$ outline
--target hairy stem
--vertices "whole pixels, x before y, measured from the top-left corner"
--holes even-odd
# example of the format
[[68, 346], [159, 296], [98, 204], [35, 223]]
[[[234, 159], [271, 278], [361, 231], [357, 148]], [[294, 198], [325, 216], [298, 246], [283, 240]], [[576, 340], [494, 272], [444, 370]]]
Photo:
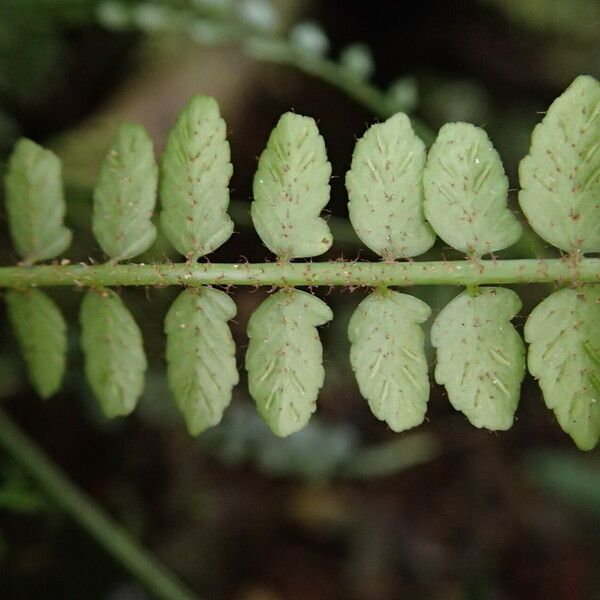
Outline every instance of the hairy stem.
[[[374, 114], [384, 119], [389, 117], [396, 112], [408, 109], [391, 101], [386, 93], [367, 81], [355, 76], [337, 62], [329, 58], [318, 56], [308, 56], [304, 53], [298, 52], [287, 40], [281, 39], [251, 37], [247, 40], [242, 39], [242, 49], [250, 56], [258, 60], [292, 67], [304, 73], [327, 83], [336, 88], [360, 105], [364, 106]], [[428, 146], [435, 140], [435, 133], [428, 125], [411, 115], [411, 121], [416, 132]]]
[[600, 282], [600, 258], [589, 258], [575, 261], [564, 259], [479, 260], [378, 263], [348, 261], [282, 263], [184, 264], [165, 264], [41, 265], [30, 267], [0, 267], [0, 287], [21, 288], [36, 286], [163, 286], [172, 285], [195, 286], [203, 285], [288, 286], [370, 286], [457, 285], [474, 286], [488, 284], [544, 283], [553, 282], [558, 284]]
[[[221, 23], [214, 24], [214, 33], [199, 40], [194, 28], [190, 28], [190, 22], [199, 17], [210, 31], [210, 20], [203, 20], [201, 15], [185, 10], [178, 13], [179, 18], [171, 19], [163, 24], [165, 29], [171, 31], [175, 30], [203, 46], [221, 46], [228, 43], [237, 43], [248, 56], [258, 60], [291, 67], [335, 87], [359, 104], [363, 106], [374, 114], [385, 119], [396, 112], [411, 109], [400, 104], [398, 100], [393, 100], [382, 90], [365, 79], [356, 76], [336, 61], [324, 56], [312, 55], [298, 49], [285, 37], [274, 37], [268, 34], [251, 33], [245, 28], [229, 23], [224, 31], [220, 29]], [[422, 121], [413, 118], [413, 123], [418, 134], [429, 144], [435, 137], [434, 131]], [[110, 28], [115, 25], [101, 20], [104, 26]], [[137, 26], [132, 22], [130, 26]]]
[[199, 600], [180, 581], [144, 549], [106, 513], [88, 497], [74, 486], [60, 469], [30, 440], [21, 432], [4, 411], [0, 409], [0, 446], [46, 491], [49, 496], [93, 537], [126, 569], [156, 597], [165, 600]]
[[242, 47], [249, 55], [259, 60], [293, 67], [312, 76], [320, 79], [339, 89], [360, 104], [364, 106], [378, 116], [386, 118], [394, 112], [394, 108], [384, 93], [368, 82], [351, 75], [335, 61], [319, 56], [307, 56], [297, 51], [285, 40], [254, 37], [245, 42]]

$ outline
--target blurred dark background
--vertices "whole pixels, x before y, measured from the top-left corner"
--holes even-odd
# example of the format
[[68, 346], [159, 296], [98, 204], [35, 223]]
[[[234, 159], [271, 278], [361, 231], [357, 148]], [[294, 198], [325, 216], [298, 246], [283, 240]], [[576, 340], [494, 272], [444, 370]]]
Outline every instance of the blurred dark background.
[[[145, 393], [133, 416], [108, 423], [101, 417], [82, 375], [77, 319], [79, 290], [50, 290], [69, 318], [71, 343], [70, 368], [64, 388], [55, 398], [42, 403], [30, 388], [2, 307], [0, 317], [0, 398], [21, 427], [85, 490], [196, 590], [201, 598], [243, 600], [531, 599], [584, 600], [600, 598], [600, 454], [578, 452], [544, 405], [536, 382], [526, 378], [514, 428], [503, 434], [476, 430], [450, 406], [442, 388], [433, 385], [427, 422], [413, 431], [395, 435], [373, 417], [359, 393], [348, 362], [347, 322], [365, 290], [320, 290], [334, 310], [335, 320], [321, 332], [325, 350], [326, 382], [319, 399], [319, 409], [306, 430], [286, 440], [275, 439], [260, 420], [247, 393], [243, 366], [246, 321], [267, 290], [232, 289], [239, 313], [233, 328], [242, 380], [222, 424], [194, 440], [186, 432], [165, 383], [163, 317], [177, 290], [127, 289], [122, 294], [142, 329], [150, 365]], [[293, 67], [255, 60], [229, 31], [258, 36], [285, 35], [298, 21], [311, 20], [317, 41], [335, 61], [346, 45], [358, 42], [370, 48], [375, 66], [372, 83], [382, 90], [393, 89], [399, 103], [434, 133], [444, 121], [465, 120], [485, 127], [502, 157], [514, 188], [518, 163], [527, 151], [531, 130], [549, 104], [579, 74], [600, 75], [600, 3], [596, 0], [373, 0], [307, 1], [177, 0], [158, 2], [78, 0], [0, 0], [0, 170], [17, 136], [24, 135], [55, 150], [63, 160], [70, 226], [76, 238], [66, 257], [73, 261], [103, 260], [90, 229], [91, 190], [102, 155], [121, 120], [140, 122], [150, 131], [159, 153], [176, 114], [195, 92], [216, 96], [228, 125], [234, 168], [232, 187], [237, 225], [234, 237], [210, 257], [211, 261], [272, 260], [246, 221], [256, 160], [280, 114], [291, 109], [317, 118], [333, 167], [331, 214], [346, 217], [344, 179], [356, 138], [378, 117], [334, 87]], [[48, 499], [9, 457], [0, 453], [0, 598], [140, 600], [149, 597], [130, 576]], [[339, 242], [325, 258], [372, 258], [342, 224]], [[441, 287], [411, 290], [438, 311], [459, 290]], [[0, 264], [15, 264], [4, 213], [0, 214]], [[518, 288], [526, 314], [550, 289], [548, 285]], [[143, 261], [179, 260], [164, 240], [158, 240]], [[200, 15], [192, 36], [169, 18], [180, 11]], [[512, 255], [540, 255], [552, 252], [530, 236]]]

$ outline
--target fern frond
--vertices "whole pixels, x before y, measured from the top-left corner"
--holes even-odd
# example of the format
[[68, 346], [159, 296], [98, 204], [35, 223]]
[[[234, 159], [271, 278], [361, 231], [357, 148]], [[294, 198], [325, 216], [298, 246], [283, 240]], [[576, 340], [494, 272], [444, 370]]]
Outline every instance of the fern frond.
[[398, 113], [383, 123], [372, 125], [357, 143], [353, 155], [351, 168], [346, 175], [346, 185], [349, 197], [349, 214], [351, 222], [360, 239], [373, 251], [388, 259], [406, 258], [422, 254], [434, 244], [435, 236], [429, 224], [425, 221], [424, 210], [423, 174], [426, 158], [425, 145], [414, 133], [406, 114]]
[[521, 301], [513, 291], [504, 288], [484, 287], [473, 293], [463, 292], [448, 304], [436, 318], [431, 331], [431, 342], [437, 350], [436, 382], [445, 385], [451, 404], [464, 414], [474, 426], [491, 430], [506, 430], [511, 427], [519, 399], [520, 385], [525, 373], [525, 348], [520, 336], [510, 322], [521, 308]]
[[63, 225], [65, 207], [60, 160], [49, 150], [45, 149], [28, 139], [22, 138], [17, 142], [8, 163], [8, 168], [5, 178], [6, 206], [11, 236], [17, 251], [25, 263], [29, 264], [54, 258], [62, 253], [69, 247], [72, 237], [71, 231]]
[[29, 289], [27, 290], [7, 290], [5, 294], [8, 316], [26, 363], [30, 380], [38, 394], [43, 398], [48, 398], [59, 390], [65, 373], [67, 356], [67, 345], [66, 324], [59, 308], [50, 297], [40, 290]]
[[350, 321], [348, 331], [351, 344], [350, 359], [362, 395], [366, 398], [373, 413], [377, 418], [387, 423], [393, 431], [399, 432], [421, 424], [425, 416], [429, 394], [428, 370], [424, 347], [424, 335], [420, 325], [429, 318], [431, 311], [428, 305], [414, 297], [389, 290], [375, 291], [360, 303]]
[[313, 295], [297, 290], [277, 292], [265, 300], [253, 314], [248, 324], [248, 335], [250, 342], [246, 355], [246, 368], [248, 372], [249, 390], [257, 405], [259, 412], [276, 435], [285, 437], [303, 428], [316, 408], [317, 394], [323, 383], [322, 348], [316, 328], [332, 319], [333, 315], [329, 307]]
[[587, 253], [600, 252], [600, 213], [598, 206], [600, 195], [600, 82], [589, 76], [579, 76], [563, 94], [552, 103], [541, 123], [536, 126], [532, 135], [530, 153], [521, 161], [519, 172], [521, 188], [518, 201], [533, 229], [544, 239], [563, 251]]
[[204, 287], [199, 289], [190, 289], [183, 291], [171, 306], [165, 320], [165, 332], [167, 336], [166, 357], [168, 368], [167, 374], [170, 388], [185, 419], [190, 434], [196, 435], [220, 422], [224, 411], [231, 401], [232, 389], [239, 381], [235, 358], [235, 346], [227, 322], [236, 316], [236, 305], [229, 296], [218, 290]]
[[85, 359], [85, 370], [87, 378], [104, 413], [109, 418], [126, 415], [133, 411], [144, 388], [144, 376], [147, 366], [141, 333], [138, 326], [130, 312], [117, 294], [109, 289], [87, 291], [80, 309], [81, 335], [81, 345]]
[[481, 129], [466, 123], [451, 123], [443, 126], [429, 153], [423, 178], [425, 191], [425, 216], [435, 231], [446, 243], [467, 254], [479, 256], [491, 253], [514, 244], [521, 237], [522, 228], [506, 205], [509, 184], [499, 156], [485, 132]]
[[[104, 163], [94, 197], [93, 231], [111, 261], [103, 265], [30, 265], [56, 256], [65, 249], [72, 235], [63, 225], [64, 203], [58, 158], [30, 141], [20, 140], [11, 158], [5, 182], [9, 223], [16, 249], [26, 266], [0, 267], [0, 287], [12, 288], [6, 293], [7, 310], [34, 386], [44, 398], [57, 391], [66, 367], [66, 329], [59, 308], [37, 286], [62, 285], [89, 287], [81, 306], [81, 340], [87, 377], [106, 416], [129, 415], [143, 390], [146, 361], [139, 327], [118, 295], [106, 287], [125, 285], [187, 286], [171, 307], [165, 321], [169, 384], [192, 436], [220, 422], [238, 379], [234, 342], [227, 322], [237, 313], [233, 299], [212, 285], [270, 285], [281, 288], [258, 307], [248, 321], [249, 346], [245, 358], [250, 392], [262, 416], [277, 436], [288, 436], [308, 424], [324, 381], [323, 350], [317, 328], [334, 318], [325, 301], [292, 286], [367, 286], [375, 289], [357, 308], [349, 323], [350, 359], [360, 389], [376, 417], [400, 432], [423, 422], [430, 390], [422, 327], [431, 312], [425, 303], [388, 286], [437, 285], [468, 286], [437, 314], [430, 337], [436, 352], [435, 382], [445, 386], [451, 403], [476, 427], [506, 431], [513, 423], [525, 369], [525, 344], [511, 322], [522, 306], [517, 293], [497, 285], [551, 282], [564, 287], [545, 300], [529, 315], [524, 333], [529, 346], [529, 370], [539, 381], [547, 405], [581, 450], [596, 447], [600, 436], [600, 258], [581, 255], [600, 251], [600, 101], [598, 81], [582, 76], [554, 102], [533, 135], [529, 156], [522, 161], [520, 202], [529, 221], [543, 238], [569, 254], [559, 259], [483, 260], [482, 256], [510, 246], [521, 236], [521, 224], [507, 207], [508, 182], [498, 154], [484, 130], [463, 122], [444, 125], [429, 154], [402, 113], [371, 127], [357, 143], [347, 181], [351, 222], [362, 241], [385, 260], [379, 261], [290, 262], [296, 258], [318, 256], [330, 248], [333, 239], [321, 212], [329, 200], [331, 167], [315, 120], [291, 113], [284, 114], [271, 134], [255, 175], [251, 217], [262, 240], [279, 259], [274, 263], [194, 264], [196, 260], [224, 243], [231, 234], [228, 185], [232, 170], [224, 120], [214, 99], [198, 96], [184, 109], [170, 134], [162, 163], [161, 228], [186, 260], [186, 264], [114, 264], [137, 255], [151, 244], [156, 232], [152, 221], [158, 173], [149, 136], [139, 126], [122, 127]], [[435, 241], [435, 234], [468, 257], [463, 261], [398, 261], [425, 253]]]
[[228, 214], [229, 194], [228, 186], [233, 170], [230, 160], [230, 151], [226, 136], [226, 125], [220, 114], [218, 105], [212, 97], [195, 96], [181, 113], [175, 125], [169, 134], [162, 162], [162, 176], [160, 190], [162, 207], [161, 226], [168, 239], [178, 251], [192, 262], [216, 249], [229, 239], [233, 231], [233, 223]]
[[155, 161], [152, 141], [144, 129], [139, 125], [124, 124], [120, 128], [102, 164], [99, 179], [94, 191], [94, 206], [92, 224], [94, 234], [105, 254], [115, 262], [126, 260], [141, 254], [151, 246], [156, 236], [156, 229], [151, 220], [155, 208], [158, 171]]
[[600, 437], [600, 285], [585, 285], [578, 289], [563, 289], [548, 297], [532, 311], [525, 325], [525, 339], [530, 344], [528, 362], [530, 373], [539, 380], [546, 404], [554, 412], [561, 427], [572, 437], [579, 448], [589, 450], [595, 447]]
[[325, 145], [313, 118], [286, 112], [281, 118], [271, 134], [266, 148], [261, 155], [253, 186], [254, 198], [251, 208], [252, 219], [257, 231], [265, 245], [280, 258], [288, 259], [317, 256], [328, 250], [332, 244], [332, 236], [326, 223], [319, 215], [329, 200], [331, 167], [327, 159]]

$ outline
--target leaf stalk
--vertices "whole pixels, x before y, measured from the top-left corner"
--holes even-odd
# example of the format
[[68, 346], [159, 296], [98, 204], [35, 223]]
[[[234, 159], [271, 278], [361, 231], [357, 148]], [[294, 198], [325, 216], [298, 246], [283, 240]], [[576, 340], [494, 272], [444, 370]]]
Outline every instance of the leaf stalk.
[[0, 447], [8, 453], [40, 486], [52, 499], [101, 545], [110, 554], [157, 598], [164, 600], [199, 600], [196, 596], [181, 583], [168, 569], [152, 556], [115, 521], [89, 497], [77, 488], [55, 464], [24, 434], [4, 411], [0, 408]]
[[466, 286], [541, 283], [553, 283], [560, 285], [600, 282], [600, 258], [584, 258], [575, 264], [566, 259], [481, 260], [475, 265], [470, 260], [444, 261], [374, 262], [343, 261], [317, 262], [224, 263], [174, 264], [113, 264], [91, 265], [82, 263], [73, 265], [38, 265], [30, 267], [0, 267], [0, 288], [19, 288], [57, 286], [93, 287], [110, 286], [182, 286], [191, 287], [204, 285], [263, 286], [289, 287], [294, 286], [362, 286], [374, 288], [384, 286], [453, 285]]

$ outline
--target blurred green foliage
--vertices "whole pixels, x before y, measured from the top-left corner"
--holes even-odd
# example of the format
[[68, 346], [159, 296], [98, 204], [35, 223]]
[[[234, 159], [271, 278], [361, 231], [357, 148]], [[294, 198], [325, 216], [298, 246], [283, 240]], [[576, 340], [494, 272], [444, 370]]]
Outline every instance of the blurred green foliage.
[[68, 47], [63, 35], [64, 29], [90, 23], [97, 0], [4, 0], [0, 5], [0, 96], [2, 103], [9, 106], [30, 108], [44, 101], [43, 90], [55, 84], [64, 74], [65, 63], [69, 60]]
[[11, 462], [6, 462], [0, 469], [0, 511], [5, 510], [23, 514], [34, 514], [43, 510], [48, 507], [48, 502], [37, 487], [32, 483], [20, 467]]
[[558, 35], [560, 37], [598, 44], [600, 32], [600, 3], [595, 0], [481, 0], [503, 11], [517, 23], [540, 33]]
[[222, 424], [206, 431], [199, 439], [201, 446], [228, 466], [240, 466], [249, 462], [259, 470], [272, 477], [290, 477], [310, 481], [329, 480], [336, 477], [355, 479], [366, 479], [389, 476], [434, 459], [440, 450], [434, 436], [425, 432], [411, 432], [399, 438], [375, 444], [367, 444], [361, 440], [357, 430], [347, 423], [326, 423], [317, 416], [313, 417], [306, 427], [294, 435], [287, 438], [279, 438], [270, 434], [268, 427], [253, 408], [246, 403], [235, 403], [226, 411]]
[[557, 503], [565, 502], [574, 508], [589, 516], [600, 519], [600, 456], [594, 454], [587, 456], [572, 451], [552, 450], [548, 449], [531, 452], [526, 458], [525, 464], [535, 483], [546, 493], [555, 499]]
[[[221, 424], [194, 441], [188, 437], [170, 396], [164, 378], [162, 320], [173, 291], [127, 290], [124, 294], [148, 340], [150, 372], [138, 415], [109, 425], [101, 417], [74, 359], [63, 395], [35, 411], [10, 335], [0, 331], [0, 395], [65, 463], [85, 488], [183, 570], [190, 563], [189, 577], [211, 576], [220, 598], [244, 587], [235, 598], [278, 597], [277, 586], [303, 591], [302, 582], [309, 581], [312, 597], [319, 597], [320, 578], [344, 586], [345, 597], [387, 598], [401, 590], [416, 598], [558, 598], [551, 586], [554, 573], [569, 582], [571, 597], [582, 600], [583, 582], [597, 566], [600, 499], [598, 452], [587, 456], [560, 449], [563, 442], [550, 418], [544, 421], [541, 399], [531, 386], [525, 390], [519, 424], [503, 437], [465, 431], [463, 421], [450, 412], [446, 397], [433, 397], [430, 405], [438, 420], [415, 434], [392, 435], [381, 426], [361, 420], [368, 412], [358, 399], [347, 361], [346, 325], [360, 294], [329, 297], [337, 317], [324, 334], [329, 366], [319, 415], [302, 432], [284, 441], [271, 435], [242, 390]], [[479, 10], [492, 20], [491, 28], [509, 32], [501, 45], [484, 45], [489, 32], [473, 27], [482, 51], [475, 57], [447, 56], [449, 36], [463, 36], [445, 28], [413, 43], [425, 47], [414, 66], [401, 55], [372, 52], [374, 63], [404, 77], [391, 88], [399, 103], [413, 109], [434, 128], [451, 119], [471, 121], [488, 129], [514, 182], [518, 161], [526, 152], [531, 129], [550, 98], [578, 72], [600, 73], [600, 3], [595, 0], [474, 0], [460, 5], [470, 16]], [[77, 41], [100, 33], [107, 53], [124, 38], [118, 27], [109, 34], [100, 27], [117, 3], [100, 0], [1, 0], [0, 5], [0, 164], [22, 131], [37, 138], [61, 133], [54, 146], [64, 158], [68, 192], [68, 222], [76, 234], [71, 260], [99, 259], [91, 234], [91, 191], [100, 162], [118, 122], [111, 117], [96, 123], [97, 106], [111, 98], [111, 89], [101, 75], [95, 87], [71, 81], [69, 70], [82, 50]], [[364, 123], [373, 119], [315, 83], [292, 78], [283, 70], [261, 72], [262, 80], [229, 109], [253, 111], [247, 129], [236, 123], [241, 170], [254, 168], [253, 155], [277, 113], [289, 108], [318, 110], [338, 173]], [[192, 8], [198, 17], [189, 23], [191, 39], [212, 44], [218, 31], [226, 40], [232, 15], [250, 27], [278, 28], [260, 2], [205, 0], [120, 1], [138, 21], [134, 42], [120, 57], [136, 65], [120, 79], [132, 82], [149, 66], [135, 53], [150, 40], [160, 48], [150, 59], [160, 63], [161, 45], [171, 43], [151, 32], [169, 12], [160, 7]], [[282, 491], [311, 490], [315, 481], [323, 491], [314, 510], [321, 509], [344, 488], [352, 497], [342, 496], [340, 513], [359, 502], [361, 526], [339, 538], [288, 520], [281, 505]], [[46, 512], [47, 501], [22, 471], [6, 461], [0, 470], [0, 515], [8, 521]], [[55, 529], [42, 542], [50, 549], [49, 568], [20, 574], [27, 590], [47, 591], [47, 576], [52, 568], [64, 579], [60, 562], [80, 556]], [[41, 127], [54, 109], [52, 92], [69, 84], [95, 100], [54, 129]], [[248, 217], [249, 177], [241, 172], [236, 183], [238, 241], [231, 252], [250, 253], [257, 241], [242, 232]], [[89, 575], [120, 581], [124, 575], [106, 569], [96, 548], [84, 555], [68, 585], [89, 587]], [[349, 42], [346, 18], [356, 8], [340, 1], [330, 41], [334, 55]], [[456, 288], [419, 289], [417, 293], [437, 311], [457, 293]], [[64, 290], [51, 291], [73, 324], [81, 295]], [[25, 531], [13, 536], [3, 522], [0, 551], [33, 546]], [[44, 597], [37, 595], [6, 595], [6, 580], [19, 573], [20, 564], [4, 560], [0, 592], [9, 598]], [[371, 72], [370, 55], [341, 55], [359, 75]], [[174, 254], [163, 237], [141, 260], [166, 260]], [[331, 181], [338, 198], [330, 224], [345, 225], [340, 181]], [[242, 325], [255, 302], [250, 294], [236, 295]], [[367, 22], [359, 38], [369, 46], [381, 32]], [[547, 520], [558, 514], [566, 526], [558, 534]], [[70, 328], [71, 357], [77, 357], [77, 330]], [[391, 17], [386, 34], [395, 48], [396, 24]], [[503, 59], [515, 79], [498, 77]], [[429, 16], [456, 9], [438, 2]], [[531, 55], [537, 71], [521, 65], [523, 54]], [[543, 291], [539, 285], [524, 302], [529, 307]], [[527, 241], [516, 252], [541, 252]], [[1, 250], [4, 262], [15, 260], [3, 242]], [[386, 88], [385, 70], [377, 69], [378, 84]], [[257, 558], [245, 552], [248, 542], [256, 546]], [[297, 572], [301, 578], [270, 585]], [[96, 599], [105, 591], [101, 585], [89, 596]], [[386, 567], [395, 571], [385, 588]], [[356, 244], [348, 244], [349, 257], [356, 256]], [[112, 61], [110, 71], [122, 68], [122, 61]], [[181, 503], [195, 510], [182, 516]], [[167, 88], [156, 102], [172, 96]], [[199, 65], [206, 55], [195, 49]], [[233, 327], [244, 344], [241, 326]]]

